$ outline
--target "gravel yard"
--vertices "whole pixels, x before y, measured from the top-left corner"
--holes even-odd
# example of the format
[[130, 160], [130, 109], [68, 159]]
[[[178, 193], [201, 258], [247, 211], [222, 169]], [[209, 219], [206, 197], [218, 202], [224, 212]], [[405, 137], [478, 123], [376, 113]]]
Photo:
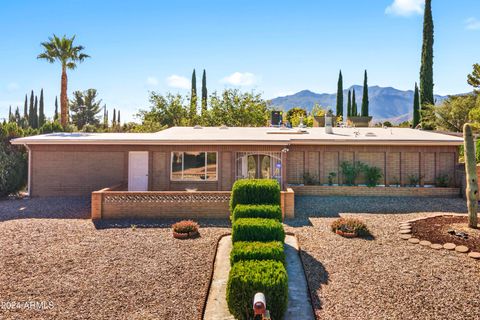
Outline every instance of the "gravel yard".
[[[88, 200], [75, 198], [41, 199], [0, 201], [0, 242], [3, 246], [0, 255], [0, 319], [200, 319], [202, 309], [211, 273], [215, 245], [220, 236], [229, 231], [227, 222], [215, 223], [216, 226], [205, 227], [210, 221], [201, 222], [201, 237], [193, 240], [176, 240], [172, 238], [170, 227], [172, 221], [166, 221], [155, 224], [143, 224], [139, 221], [135, 229], [130, 228], [130, 221], [113, 225], [106, 223], [95, 225], [88, 219], [58, 219], [85, 217], [89, 207]], [[24, 306], [26, 302], [44, 303], [44, 310], [34, 310]], [[12, 309], [12, 302], [21, 304]]]
[[[478, 296], [480, 285], [480, 263], [464, 255], [444, 250], [438, 251], [418, 245], [413, 245], [399, 239], [397, 234], [399, 222], [422, 216], [428, 216], [432, 212], [465, 212], [465, 202], [459, 199], [377, 198], [332, 197], [324, 198], [302, 197], [296, 199], [297, 208], [305, 210], [294, 220], [288, 222], [288, 230], [296, 233], [303, 251], [302, 256], [310, 286], [314, 296], [314, 305], [318, 319], [480, 319], [480, 300]], [[342, 238], [330, 231], [330, 223], [339, 216], [354, 216], [366, 222], [374, 236], [372, 240]], [[312, 213], [311, 218], [307, 217], [309, 209]]]

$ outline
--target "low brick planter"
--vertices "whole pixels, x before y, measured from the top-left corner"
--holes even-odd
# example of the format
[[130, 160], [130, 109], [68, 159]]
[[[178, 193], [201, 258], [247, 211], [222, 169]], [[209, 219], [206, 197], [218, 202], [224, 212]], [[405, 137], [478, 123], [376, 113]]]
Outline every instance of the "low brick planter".
[[453, 198], [460, 197], [460, 188], [447, 188], [425, 187], [386, 187], [380, 186], [376, 187], [358, 186], [340, 186], [317, 185], [313, 186], [289, 186], [294, 191], [295, 195], [304, 196], [387, 196], [408, 197], [412, 196], [417, 197], [434, 197]]

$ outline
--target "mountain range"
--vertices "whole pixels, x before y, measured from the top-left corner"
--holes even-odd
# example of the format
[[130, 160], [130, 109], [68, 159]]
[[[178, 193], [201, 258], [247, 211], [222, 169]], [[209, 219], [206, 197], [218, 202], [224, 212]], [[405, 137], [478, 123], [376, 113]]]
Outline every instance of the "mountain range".
[[[372, 117], [374, 122], [387, 121], [394, 123], [398, 123], [412, 119], [413, 109], [413, 100], [414, 94], [413, 90], [404, 91], [389, 87], [369, 86], [369, 112]], [[270, 100], [271, 105], [286, 111], [294, 107], [300, 107], [305, 108], [309, 112], [316, 103], [335, 112], [336, 106], [336, 93], [332, 94], [324, 93], [315, 93], [309, 90], [304, 90], [294, 94], [282, 97], [278, 97]], [[355, 85], [349, 88], [344, 90], [344, 114], [346, 114], [347, 96], [349, 90], [355, 89], [358, 108], [360, 111], [363, 90], [363, 86]], [[448, 96], [435, 95], [436, 104], [442, 102]]]

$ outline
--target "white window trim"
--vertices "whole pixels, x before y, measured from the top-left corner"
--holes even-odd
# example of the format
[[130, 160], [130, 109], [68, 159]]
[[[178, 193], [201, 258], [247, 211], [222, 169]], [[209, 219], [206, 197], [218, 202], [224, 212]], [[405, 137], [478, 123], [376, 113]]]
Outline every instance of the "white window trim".
[[[218, 152], [214, 151], [208, 152], [210, 151], [172, 151], [171, 153], [170, 166], [170, 181], [183, 182], [217, 182], [218, 180], [218, 173], [219, 163]], [[210, 153], [215, 153], [216, 155], [216, 166], [215, 179], [196, 180], [184, 179], [184, 153], [187, 152], [192, 152], [205, 153], [205, 175], [207, 175], [207, 171], [208, 155]], [[173, 161], [174, 153], [180, 153], [182, 156], [182, 174], [181, 172], [182, 177], [181, 179], [175, 178], [173, 178]]]

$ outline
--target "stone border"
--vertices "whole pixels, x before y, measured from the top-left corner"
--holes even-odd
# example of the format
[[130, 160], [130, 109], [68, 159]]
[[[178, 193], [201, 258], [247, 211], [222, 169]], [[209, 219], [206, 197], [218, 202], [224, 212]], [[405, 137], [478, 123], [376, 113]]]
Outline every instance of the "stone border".
[[454, 251], [458, 253], [468, 253], [468, 257], [480, 261], [480, 252], [468, 252], [471, 250], [467, 247], [462, 245], [458, 245], [458, 246], [453, 243], [448, 243], [442, 244], [432, 243], [429, 241], [415, 238], [411, 235], [412, 229], [411, 223], [421, 220], [425, 220], [430, 218], [442, 216], [466, 216], [462, 214], [437, 214], [435, 215], [413, 219], [402, 222], [399, 223], [399, 230], [398, 234], [402, 240], [407, 240], [411, 244], [416, 244], [436, 250], [444, 249], [448, 251]]

